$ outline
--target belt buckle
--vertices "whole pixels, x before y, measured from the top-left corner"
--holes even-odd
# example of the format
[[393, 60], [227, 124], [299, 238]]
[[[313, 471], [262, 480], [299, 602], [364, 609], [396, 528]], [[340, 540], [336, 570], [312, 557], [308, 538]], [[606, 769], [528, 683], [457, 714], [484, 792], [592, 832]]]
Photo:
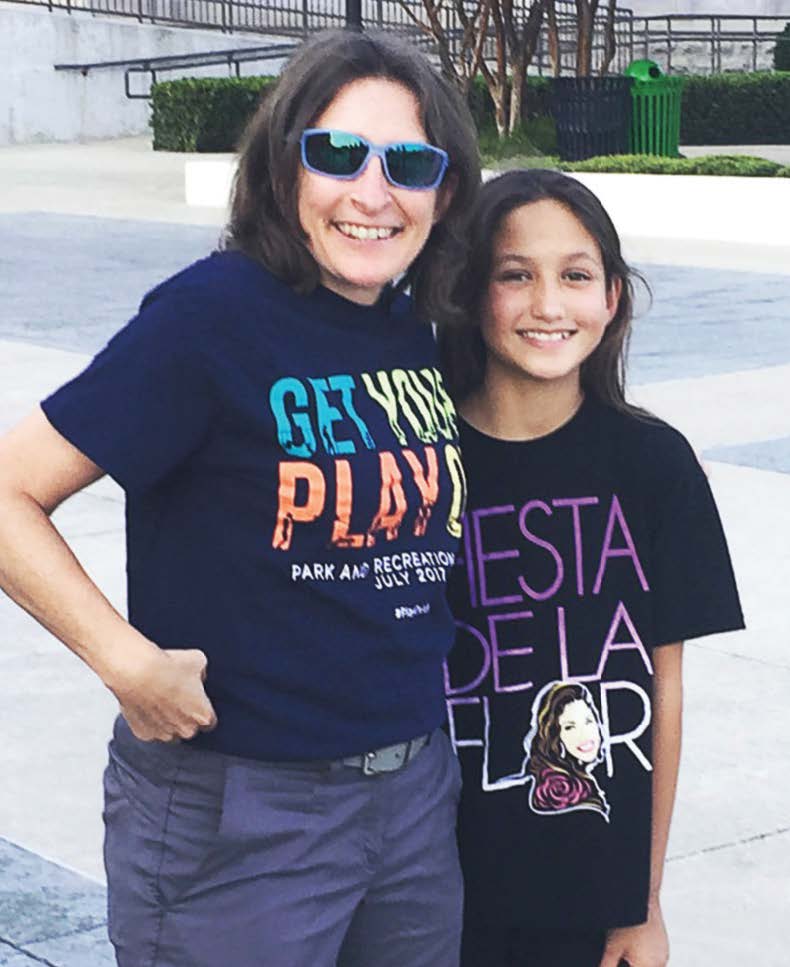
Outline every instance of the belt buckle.
[[403, 767], [408, 760], [409, 747], [411, 743], [407, 742], [387, 747], [366, 753], [363, 758], [362, 770], [364, 775], [370, 776], [397, 771]]

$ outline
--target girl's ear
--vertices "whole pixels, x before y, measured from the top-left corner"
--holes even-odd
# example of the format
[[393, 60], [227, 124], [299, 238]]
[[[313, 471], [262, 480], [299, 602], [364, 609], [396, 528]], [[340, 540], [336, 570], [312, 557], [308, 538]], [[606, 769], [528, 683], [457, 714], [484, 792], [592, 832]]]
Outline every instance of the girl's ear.
[[608, 316], [607, 325], [612, 321], [616, 314], [618, 309], [623, 289], [623, 280], [619, 276], [613, 277], [607, 291], [606, 302]]
[[458, 182], [458, 176], [454, 173], [448, 173], [443, 182], [439, 190], [433, 218], [433, 224], [437, 224], [445, 215], [452, 201]]

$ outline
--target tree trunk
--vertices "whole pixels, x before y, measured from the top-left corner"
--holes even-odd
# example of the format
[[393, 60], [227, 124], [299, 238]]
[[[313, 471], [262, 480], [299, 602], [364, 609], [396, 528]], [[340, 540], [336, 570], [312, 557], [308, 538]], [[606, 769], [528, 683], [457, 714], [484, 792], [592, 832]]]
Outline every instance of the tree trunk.
[[604, 36], [604, 53], [601, 65], [599, 71], [600, 76], [605, 76], [608, 72], [615, 57], [617, 48], [617, 41], [615, 27], [615, 20], [617, 5], [617, 0], [608, 0]]
[[512, 135], [522, 122], [524, 89], [526, 81], [526, 65], [522, 58], [512, 59], [512, 69], [509, 114], [509, 124], [508, 133]]
[[547, 0], [546, 8], [548, 27], [548, 46], [553, 76], [559, 77], [561, 73], [561, 57], [559, 32], [556, 14], [556, 9], [555, 0]]
[[592, 55], [595, 20], [599, 0], [576, 0], [577, 22], [577, 51], [576, 76], [581, 77], [591, 76], [592, 71]]

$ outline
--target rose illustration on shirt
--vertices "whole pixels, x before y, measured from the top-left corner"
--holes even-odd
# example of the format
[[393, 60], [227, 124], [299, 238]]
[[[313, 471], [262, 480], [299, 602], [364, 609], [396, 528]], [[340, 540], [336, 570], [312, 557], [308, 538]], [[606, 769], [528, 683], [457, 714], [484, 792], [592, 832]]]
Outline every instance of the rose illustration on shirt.
[[553, 810], [564, 810], [590, 799], [594, 792], [592, 782], [562, 771], [546, 768], [541, 773], [538, 781], [534, 783], [533, 796], [534, 804], [539, 809], [548, 811]]
[[605, 742], [604, 729], [590, 692], [583, 684], [558, 681], [548, 683], [539, 693], [533, 703], [531, 727], [524, 740], [524, 748], [527, 755], [523, 768], [530, 781], [529, 806], [536, 814], [556, 814], [581, 809], [597, 811], [608, 822], [610, 808], [603, 791], [591, 772], [603, 759]]

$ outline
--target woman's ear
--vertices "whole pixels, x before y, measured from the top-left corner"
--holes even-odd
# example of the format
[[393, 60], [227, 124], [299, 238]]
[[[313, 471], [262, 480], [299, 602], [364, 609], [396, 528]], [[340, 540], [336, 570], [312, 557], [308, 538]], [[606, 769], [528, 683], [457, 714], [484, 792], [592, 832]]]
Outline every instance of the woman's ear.
[[619, 306], [623, 288], [623, 280], [618, 275], [612, 278], [607, 290], [606, 303], [608, 316], [607, 325], [612, 321], [616, 314]]
[[444, 216], [449, 208], [453, 198], [458, 182], [458, 176], [454, 173], [448, 173], [439, 189], [437, 196], [437, 200], [433, 217], [433, 224], [437, 224]]

